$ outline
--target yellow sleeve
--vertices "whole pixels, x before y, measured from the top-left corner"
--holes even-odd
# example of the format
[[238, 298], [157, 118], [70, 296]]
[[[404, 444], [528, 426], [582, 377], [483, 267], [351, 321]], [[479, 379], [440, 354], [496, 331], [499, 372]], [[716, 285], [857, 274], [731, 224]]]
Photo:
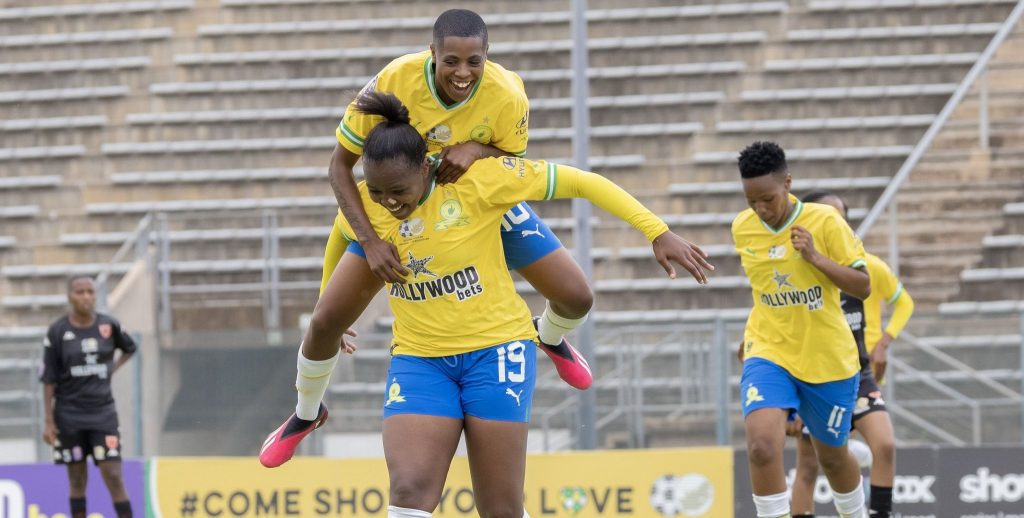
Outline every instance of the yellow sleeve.
[[[516, 156], [523, 156], [526, 152], [528, 140], [529, 104], [525, 91], [512, 92], [512, 98], [501, 113], [495, 126], [495, 135], [490, 145]], [[521, 86], [521, 79], [515, 76]]]
[[631, 195], [613, 182], [597, 174], [580, 170], [572, 167], [552, 164], [556, 170], [553, 176], [554, 185], [552, 190], [554, 198], [586, 198], [594, 204], [629, 224], [643, 233], [651, 242], [660, 235], [669, 230], [666, 224]]
[[668, 226], [628, 193], [614, 183], [599, 175], [568, 166], [542, 161], [535, 161], [512, 157], [482, 159], [474, 163], [464, 178], [477, 184], [481, 199], [491, 206], [511, 206], [523, 201], [574, 198], [584, 198], [639, 230], [651, 241], [668, 230]]
[[894, 338], [898, 337], [900, 333], [913, 313], [915, 305], [913, 300], [909, 293], [904, 290], [902, 284], [899, 285], [900, 290], [890, 302], [894, 306], [894, 310], [887, 326], [885, 332]]
[[823, 222], [823, 232], [825, 240], [825, 250], [827, 257], [839, 264], [855, 268], [862, 268], [866, 266], [863, 243], [846, 221], [836, 211], [835, 214], [828, 214]]
[[350, 240], [342, 233], [340, 220], [342, 217], [339, 211], [338, 215], [335, 219], [325, 248], [324, 255], [321, 285], [319, 294], [322, 294], [334, 270], [348, 247]]
[[[913, 313], [914, 305], [913, 299], [905, 291], [903, 286], [887, 264], [879, 257], [870, 254], [868, 258], [869, 272], [871, 276], [872, 292], [872, 298], [877, 297], [877, 301], [884, 301], [894, 307], [894, 311], [885, 330], [893, 338], [897, 337]], [[875, 329], [880, 329], [880, 325]]]
[[[363, 114], [355, 109], [355, 97], [347, 108], [336, 130], [336, 137], [340, 145], [356, 155], [362, 155], [366, 136], [373, 127], [381, 121], [381, 117]], [[377, 85], [380, 74], [377, 75], [366, 85], [360, 91], [356, 98], [365, 92], [375, 90]]]

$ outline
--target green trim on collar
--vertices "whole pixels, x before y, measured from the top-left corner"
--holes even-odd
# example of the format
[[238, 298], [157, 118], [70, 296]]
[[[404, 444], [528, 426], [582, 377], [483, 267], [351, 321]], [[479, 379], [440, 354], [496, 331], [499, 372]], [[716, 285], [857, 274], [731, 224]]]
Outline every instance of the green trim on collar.
[[758, 219], [766, 229], [774, 234], [779, 234], [792, 224], [800, 215], [804, 206], [803, 202], [797, 199], [793, 210], [787, 219], [778, 229], [774, 229], [762, 220]]
[[417, 204], [417, 207], [421, 206], [430, 197], [434, 190], [436, 184], [435, 180], [432, 176], [431, 179], [430, 184], [427, 190], [423, 196]]
[[[427, 57], [424, 63], [424, 76], [428, 89], [439, 106], [449, 111], [459, 108], [472, 100], [478, 90], [485, 74], [481, 74], [480, 78], [476, 81], [472, 90], [467, 98], [450, 106], [443, 101], [437, 91], [433, 57], [432, 55]], [[484, 66], [486, 68], [486, 62]]]

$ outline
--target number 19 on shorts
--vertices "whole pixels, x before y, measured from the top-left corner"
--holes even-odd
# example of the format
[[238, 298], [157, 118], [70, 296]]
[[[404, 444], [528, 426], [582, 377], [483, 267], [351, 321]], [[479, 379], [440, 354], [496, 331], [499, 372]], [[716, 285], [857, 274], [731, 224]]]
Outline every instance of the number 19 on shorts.
[[498, 370], [498, 381], [503, 383], [507, 381], [514, 383], [520, 383], [525, 381], [525, 346], [522, 342], [516, 341], [497, 348], [498, 360], [497, 364]]

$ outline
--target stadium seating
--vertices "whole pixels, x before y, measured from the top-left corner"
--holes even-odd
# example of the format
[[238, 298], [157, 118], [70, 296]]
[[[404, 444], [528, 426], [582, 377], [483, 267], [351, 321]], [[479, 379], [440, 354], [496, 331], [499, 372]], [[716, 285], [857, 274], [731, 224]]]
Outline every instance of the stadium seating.
[[[175, 334], [263, 325], [263, 300], [256, 291], [263, 281], [264, 214], [275, 214], [281, 249], [283, 325], [291, 331], [315, 302], [322, 246], [337, 204], [324, 177], [338, 119], [353, 93], [398, 54], [424, 49], [432, 21], [445, 2], [382, 2], [311, 0], [138, 1], [0, 8], [0, 47], [7, 58], [0, 66], [0, 132], [10, 143], [0, 150], [3, 235], [0, 239], [0, 337], [26, 338], [61, 312], [65, 274], [100, 270], [148, 211], [166, 212], [169, 253], [162, 268], [171, 274]], [[751, 300], [727, 234], [736, 212], [745, 208], [735, 169], [736, 152], [749, 141], [772, 138], [786, 147], [798, 195], [811, 189], [832, 189], [850, 201], [852, 221], [859, 223], [1012, 7], [1010, 0], [878, 0], [785, 2], [631, 1], [594, 0], [588, 14], [593, 168], [629, 189], [685, 237], [705, 245], [718, 269], [708, 286], [698, 286], [685, 276], [668, 282], [642, 237], [598, 210], [592, 251], [599, 311], [593, 316], [605, 332], [633, 323], [665, 324], [742, 318]], [[1024, 141], [1018, 129], [1024, 110], [1009, 51], [989, 75], [993, 152], [983, 161], [971, 147], [977, 140], [977, 93], [971, 93], [899, 195], [901, 277], [924, 313], [1021, 311], [1009, 301], [1023, 295], [1024, 210], [1019, 182], [1024, 165]], [[491, 29], [491, 57], [521, 75], [532, 100], [530, 158], [571, 157], [569, 13], [548, 1], [481, 2]], [[983, 329], [950, 336], [921, 330], [921, 340], [945, 351], [979, 350], [986, 339], [1007, 352], [1015, 333]], [[553, 202], [537, 206], [568, 247], [573, 246], [569, 203]], [[379, 381], [341, 378], [334, 393], [362, 392], [379, 404]], [[883, 257], [888, 243], [884, 221], [864, 241]], [[614, 345], [602, 343], [595, 364], [602, 371], [614, 370]], [[981, 358], [975, 367], [1007, 380], [996, 368], [1006, 355]], [[555, 404], [560, 385], [550, 375], [542, 380], [546, 405]], [[685, 383], [661, 373], [646, 382], [679, 391]], [[366, 363], [378, 367], [384, 356], [371, 346]], [[609, 401], [619, 382], [610, 378], [601, 398]], [[201, 292], [204, 285], [227, 286], [222, 293]], [[527, 300], [538, 306], [538, 296], [521, 284]], [[128, 268], [120, 261], [112, 268], [115, 280]], [[960, 376], [935, 367], [935, 379]]]

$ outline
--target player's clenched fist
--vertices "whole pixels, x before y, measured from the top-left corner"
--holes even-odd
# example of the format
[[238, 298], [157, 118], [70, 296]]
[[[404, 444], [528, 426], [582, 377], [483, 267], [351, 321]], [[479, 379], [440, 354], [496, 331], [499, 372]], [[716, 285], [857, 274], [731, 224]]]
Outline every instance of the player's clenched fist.
[[815, 248], [813, 236], [807, 229], [801, 226], [794, 225], [791, 232], [791, 239], [794, 249], [801, 253], [802, 257], [807, 261], [813, 263], [818, 254]]

